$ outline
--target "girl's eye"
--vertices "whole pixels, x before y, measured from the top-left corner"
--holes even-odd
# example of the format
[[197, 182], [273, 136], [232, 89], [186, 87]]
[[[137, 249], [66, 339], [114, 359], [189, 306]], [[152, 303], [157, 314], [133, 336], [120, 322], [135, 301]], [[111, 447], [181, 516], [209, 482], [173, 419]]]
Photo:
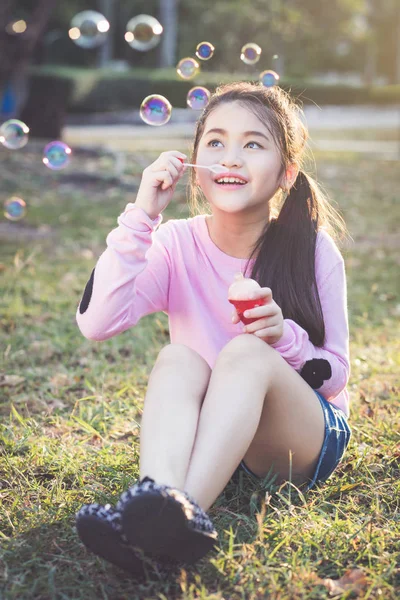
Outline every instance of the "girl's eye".
[[217, 147], [213, 144], [218, 143], [222, 143], [218, 140], [214, 139], [215, 140], [212, 140], [207, 144], [212, 147]]
[[260, 144], [259, 144], [256, 142], [250, 142], [246, 145], [249, 146], [251, 144], [255, 145], [254, 144], [259, 148], [261, 148]]

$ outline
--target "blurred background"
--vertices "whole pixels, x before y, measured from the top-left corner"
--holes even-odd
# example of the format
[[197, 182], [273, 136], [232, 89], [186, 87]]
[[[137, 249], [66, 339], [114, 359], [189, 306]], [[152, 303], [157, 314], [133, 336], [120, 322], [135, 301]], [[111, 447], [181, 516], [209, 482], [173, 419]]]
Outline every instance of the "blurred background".
[[[138, 109], [143, 98], [155, 92], [166, 96], [174, 107], [186, 108], [186, 93], [196, 83], [212, 91], [218, 83], [235, 79], [256, 79], [263, 69], [272, 69], [280, 75], [280, 86], [291, 90], [306, 104], [331, 105], [397, 105], [400, 101], [400, 8], [397, 0], [332, 0], [328, 3], [317, 0], [73, 0], [62, 2], [50, 0], [2, 0], [0, 11], [0, 94], [1, 119], [18, 116], [30, 126], [31, 136], [59, 137], [67, 114], [88, 114]], [[88, 10], [99, 11], [110, 25], [99, 44], [82, 46], [70, 37], [71, 23], [75, 15]], [[135, 15], [144, 14], [156, 17], [164, 29], [156, 46], [144, 50], [133, 48], [126, 38], [127, 24]], [[177, 76], [176, 65], [181, 58], [195, 56], [196, 44], [205, 40], [216, 46], [212, 60], [202, 62], [200, 72], [192, 83]], [[248, 42], [259, 44], [263, 53], [257, 64], [249, 65], [240, 60], [240, 48]]]

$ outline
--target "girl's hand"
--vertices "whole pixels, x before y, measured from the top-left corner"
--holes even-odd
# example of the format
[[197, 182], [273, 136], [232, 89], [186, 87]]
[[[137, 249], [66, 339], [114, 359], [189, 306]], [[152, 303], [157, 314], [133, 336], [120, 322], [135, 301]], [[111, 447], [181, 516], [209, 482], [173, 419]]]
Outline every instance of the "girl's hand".
[[[243, 313], [244, 317], [257, 319], [255, 321], [247, 325], [243, 329], [243, 333], [253, 333], [269, 344], [273, 344], [280, 340], [283, 334], [284, 321], [281, 309], [272, 298], [272, 293], [271, 288], [259, 288], [249, 299], [265, 299], [267, 304], [247, 310]], [[234, 307], [232, 323], [239, 323], [239, 318], [236, 309]]]
[[169, 151], [161, 153], [157, 160], [144, 169], [140, 186], [136, 198], [135, 204], [143, 209], [153, 220], [167, 207], [172, 198], [177, 183], [187, 167], [185, 167], [179, 159], [187, 160], [187, 156], [179, 151]]

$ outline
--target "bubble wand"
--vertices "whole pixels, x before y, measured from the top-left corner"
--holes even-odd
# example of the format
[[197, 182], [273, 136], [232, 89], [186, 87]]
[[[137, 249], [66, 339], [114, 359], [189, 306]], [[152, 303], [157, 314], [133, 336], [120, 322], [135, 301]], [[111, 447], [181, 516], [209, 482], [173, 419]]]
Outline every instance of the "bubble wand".
[[196, 164], [192, 164], [183, 162], [183, 159], [179, 158], [180, 162], [181, 161], [184, 166], [209, 169], [212, 172], [216, 174], [221, 174], [229, 171], [229, 169], [221, 165], [215, 164], [209, 166], [205, 166]]

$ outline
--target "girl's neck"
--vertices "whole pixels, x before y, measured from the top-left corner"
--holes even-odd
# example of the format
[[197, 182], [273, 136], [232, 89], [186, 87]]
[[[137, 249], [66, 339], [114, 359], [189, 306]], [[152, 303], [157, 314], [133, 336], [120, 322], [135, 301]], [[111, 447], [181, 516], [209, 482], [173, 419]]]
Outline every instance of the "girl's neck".
[[261, 234], [264, 227], [263, 223], [259, 221], [250, 224], [246, 227], [233, 221], [230, 224], [225, 218], [221, 221], [213, 215], [206, 215], [206, 223], [210, 237], [214, 244], [223, 252], [229, 256], [244, 260], [248, 260], [258, 239]]

